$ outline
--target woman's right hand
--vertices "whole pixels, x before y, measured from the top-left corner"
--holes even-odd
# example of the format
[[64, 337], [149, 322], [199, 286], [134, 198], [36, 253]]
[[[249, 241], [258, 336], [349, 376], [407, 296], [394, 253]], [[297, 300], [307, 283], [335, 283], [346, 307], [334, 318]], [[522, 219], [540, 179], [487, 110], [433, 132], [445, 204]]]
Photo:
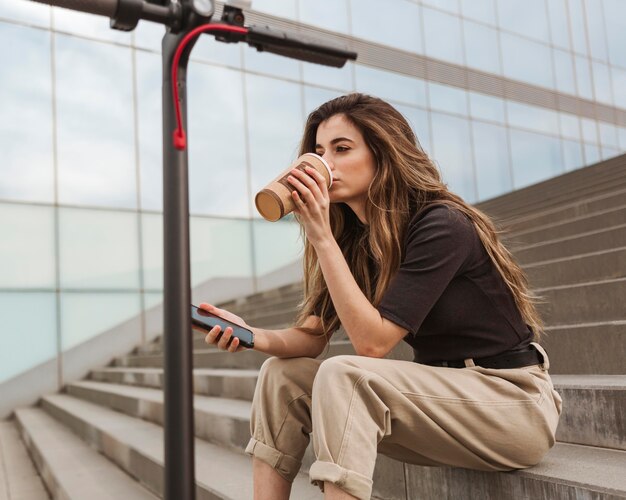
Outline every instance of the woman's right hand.
[[[233, 329], [229, 327], [222, 333], [221, 328], [218, 324], [206, 334], [205, 340], [206, 344], [215, 344], [219, 349], [231, 352], [239, 352], [248, 349], [239, 345], [239, 339], [236, 337], [232, 337]], [[246, 324], [244, 320], [238, 316], [226, 310], [218, 308], [208, 303], [201, 303], [198, 307], [206, 311], [217, 315], [226, 320], [251, 330], [250, 326]], [[206, 333], [206, 330], [200, 328], [192, 325], [193, 329], [201, 332]]]

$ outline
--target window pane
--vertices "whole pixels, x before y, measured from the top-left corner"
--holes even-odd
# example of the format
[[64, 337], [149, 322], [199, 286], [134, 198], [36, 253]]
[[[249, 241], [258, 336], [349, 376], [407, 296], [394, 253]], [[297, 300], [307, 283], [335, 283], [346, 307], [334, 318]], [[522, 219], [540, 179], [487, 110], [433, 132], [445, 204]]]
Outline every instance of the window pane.
[[497, 74], [501, 74], [498, 37], [496, 30], [470, 21], [464, 21], [464, 34], [466, 59], [467, 65], [473, 67], [489, 72]]
[[553, 70], [549, 46], [537, 42], [533, 42], [516, 36], [505, 33], [501, 33], [501, 37], [504, 75], [510, 78], [549, 88], [553, 88]]
[[578, 95], [584, 98], [593, 100], [594, 98], [589, 63], [589, 59], [579, 56], [575, 56], [575, 65], [576, 79], [578, 87]]
[[519, 103], [514, 101], [507, 101], [509, 124], [516, 127], [525, 128], [558, 135], [559, 131], [558, 115], [556, 112], [546, 109]]
[[461, 25], [458, 17], [424, 7], [423, 11], [424, 19], [425, 40], [426, 54], [431, 57], [459, 64], [463, 64], [463, 42], [461, 38]]
[[58, 160], [59, 200], [63, 203], [113, 206], [136, 208], [136, 171], [134, 157], [134, 137], [131, 56], [129, 49], [56, 34]]
[[348, 0], [316, 0], [313, 2], [309, 0], [299, 0], [298, 4], [299, 14], [299, 18], [301, 22], [321, 27], [328, 30], [343, 33], [349, 33], [348, 13]]
[[420, 24], [420, 6], [407, 0], [387, 0], [383, 9], [378, 0], [351, 0], [352, 31], [354, 36], [412, 52], [423, 53]]
[[487, 95], [471, 92], [469, 92], [471, 114], [474, 118], [478, 118], [486, 120], [491, 120], [503, 123], [505, 122], [505, 104], [502, 99]]
[[603, 122], [598, 122], [600, 135], [600, 140], [602, 145], [611, 147], [618, 148], [619, 146], [617, 131], [617, 127], [611, 124]]
[[594, 143], [598, 143], [598, 136], [597, 125], [596, 121], [586, 118], [581, 118], [581, 120], [583, 139], [588, 142]]
[[579, 140], [581, 139], [581, 135], [579, 119], [577, 116], [566, 113], [560, 113], [559, 116], [560, 116], [561, 134], [566, 137], [574, 138]]
[[[80, 293], [61, 293], [61, 331], [62, 349], [66, 350], [78, 345], [139, 315], [141, 312], [140, 293]], [[139, 340], [139, 332], [137, 332], [137, 340]]]
[[[50, 54], [50, 33], [41, 30], [0, 23], [0, 46], [5, 47], [0, 53], [0, 66], [11, 69], [3, 71], [0, 80], [0, 198], [7, 199], [49, 202], [54, 202], [54, 171], [53, 160], [51, 71]], [[12, 46], [19, 46], [21, 50], [8, 50]]]
[[573, 48], [575, 52], [584, 55], [588, 55], [586, 39], [586, 28], [585, 17], [581, 0], [568, 0], [568, 5], [571, 28], [571, 33], [573, 41]]
[[622, 70], [612, 66], [611, 71], [612, 77], [613, 93], [615, 104], [615, 106], [626, 109], [626, 92], [623, 90], [626, 89], [626, 70]]
[[130, 45], [131, 36], [131, 32], [127, 32], [111, 29], [109, 19], [106, 17], [86, 13], [64, 8], [53, 7], [53, 15], [55, 31], [80, 35], [85, 37], [108, 41], [112, 41], [121, 44]]
[[514, 178], [514, 187], [518, 189], [558, 175], [563, 172], [563, 164], [559, 139], [531, 132], [527, 132], [514, 129], [510, 129], [511, 144]]
[[51, 8], [47, 5], [30, 1], [16, 0], [3, 0], [0, 4], [0, 19], [15, 20], [31, 25], [49, 28], [50, 24]]
[[441, 85], [433, 82], [428, 82], [429, 94], [431, 107], [432, 109], [441, 110], [464, 115], [468, 115], [467, 102], [467, 95], [466, 91], [453, 87], [445, 85]]
[[303, 79], [305, 82], [326, 87], [332, 87], [346, 91], [350, 91], [354, 88], [353, 79], [353, 63], [346, 63], [343, 68], [335, 68], [312, 63], [303, 62]]
[[190, 212], [194, 214], [209, 214], [248, 217], [250, 195], [247, 178], [245, 124], [244, 118], [242, 73], [235, 70], [202, 64], [192, 63], [189, 74], [189, 182]]
[[137, 217], [135, 213], [110, 211], [61, 208], [59, 212], [60, 279], [62, 288], [116, 288], [139, 289], [138, 235]]
[[474, 179], [472, 163], [468, 160], [472, 158], [468, 120], [439, 113], [432, 112], [433, 140], [434, 153], [433, 160], [437, 163], [443, 174], [444, 182], [448, 183], [451, 190], [458, 194], [469, 202], [475, 201]]
[[618, 127], [619, 144], [620, 148], [622, 151], [626, 151], [626, 128], [624, 127]]
[[547, 43], [549, 43], [549, 32], [546, 8], [544, 0], [499, 0], [498, 5], [498, 15], [501, 28], [510, 31]]
[[598, 146], [590, 144], [585, 143], [584, 146], [585, 161], [585, 165], [591, 165], [596, 163], [600, 161], [601, 157], [600, 156], [600, 150]]
[[[607, 62], [608, 58], [605, 31], [605, 26], [601, 4], [596, 0], [584, 0], [585, 14], [588, 31], [591, 56], [602, 61]], [[622, 30], [624, 27], [624, 19], [622, 19]]]
[[242, 52], [250, 47], [244, 44], [237, 44], [225, 43], [217, 41], [213, 36], [207, 34], [199, 38], [191, 54], [191, 61], [200, 61], [212, 63], [216, 63], [241, 68], [242, 66]]
[[163, 218], [162, 214], [144, 214], [141, 215], [142, 219], [142, 248], [144, 289], [151, 290], [163, 290], [163, 282], [164, 278], [163, 274], [164, 264]]
[[55, 259], [54, 208], [48, 207], [0, 204], [0, 226], [2, 233], [0, 240], [0, 287], [13, 288], [56, 288]]
[[461, 4], [463, 16], [486, 23], [494, 25], [496, 24], [495, 11], [495, 5], [494, 0], [461, 0]]
[[395, 108], [402, 113], [409, 123], [409, 124], [416, 135], [417, 139], [423, 150], [429, 154], [432, 152], [430, 128], [429, 123], [429, 112], [423, 109], [400, 105], [394, 105]]
[[573, 58], [570, 52], [567, 52], [556, 49], [553, 51], [555, 66], [556, 86], [558, 91], [576, 95], [575, 76]]
[[314, 87], [304, 86], [305, 114], [307, 115], [313, 111], [322, 104], [344, 94], [334, 91]]
[[472, 122], [474, 149], [474, 155], [477, 177], [478, 199], [483, 200], [494, 197], [512, 189], [510, 174], [508, 145], [505, 127], [478, 122]]
[[620, 152], [617, 149], [609, 147], [602, 147], [601, 150], [601, 156], [602, 160], [604, 160], [618, 156]]
[[626, 3], [621, 0], [603, 0], [604, 15], [606, 26], [606, 32], [608, 47], [609, 58], [611, 63], [622, 67], [626, 67], [626, 50], [623, 49], [626, 47], [626, 29], [624, 29], [624, 19], [626, 19]]
[[[55, 358], [57, 354], [57, 324], [56, 295], [52, 293], [10, 293], [0, 292], [0, 315], [3, 325], [3, 333], [0, 337], [0, 352], [3, 353], [0, 365], [0, 382], [7, 380], [46, 361]], [[33, 328], [33, 322], [24, 320], [32, 317], [36, 311], [37, 325]]]
[[425, 81], [396, 73], [377, 69], [357, 64], [355, 67], [356, 73], [356, 87], [357, 91], [370, 94], [377, 97], [397, 101], [402, 101], [408, 103], [426, 107], [426, 86]]
[[548, 0], [547, 5], [549, 14], [552, 43], [555, 45], [569, 50], [571, 48], [569, 35], [568, 18], [566, 7], [565, 0]]
[[577, 141], [567, 140], [562, 140], [564, 159], [564, 166], [566, 171], [568, 171], [582, 167], [584, 164], [582, 151], [582, 147], [581, 143]]
[[134, 32], [134, 46], [158, 52], [161, 52], [161, 43], [166, 30], [164, 26], [162, 25], [150, 22], [140, 22]]
[[244, 68], [248, 71], [263, 73], [272, 76], [281, 77], [296, 80], [300, 80], [300, 76], [299, 61], [267, 52], [259, 52], [251, 47], [245, 47], [243, 53]]
[[603, 63], [592, 62], [593, 74], [593, 79], [595, 98], [598, 101], [610, 105], [613, 103], [610, 78], [609, 71], [609, 67]]
[[[291, 83], [254, 75], [246, 75], [246, 91], [247, 95], [251, 174], [251, 205], [257, 192], [286, 168], [297, 158], [302, 133], [304, 126], [302, 111], [301, 85]], [[252, 204], [253, 216], [260, 217]]]
[[449, 11], [456, 14], [460, 13], [458, 0], [423, 0], [423, 3], [429, 5], [436, 7], [440, 9]]
[[302, 257], [303, 243], [300, 237], [299, 224], [293, 220], [283, 220], [276, 222], [269, 222], [262, 219], [253, 221], [255, 265], [257, 277], [261, 278], [284, 267], [299, 261]]

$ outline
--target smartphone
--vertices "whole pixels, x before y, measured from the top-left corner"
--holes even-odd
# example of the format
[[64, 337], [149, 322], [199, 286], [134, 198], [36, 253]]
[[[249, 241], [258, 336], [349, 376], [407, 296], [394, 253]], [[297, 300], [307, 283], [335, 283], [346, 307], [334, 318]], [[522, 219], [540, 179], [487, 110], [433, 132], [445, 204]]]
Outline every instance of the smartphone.
[[231, 327], [233, 330], [232, 337], [236, 337], [239, 338], [239, 345], [248, 348], [254, 348], [254, 338], [253, 333], [249, 330], [224, 319], [212, 313], [208, 312], [193, 305], [191, 305], [191, 318], [193, 324], [200, 327], [208, 332], [214, 327], [218, 325], [222, 328], [218, 338], [220, 337], [227, 327]]

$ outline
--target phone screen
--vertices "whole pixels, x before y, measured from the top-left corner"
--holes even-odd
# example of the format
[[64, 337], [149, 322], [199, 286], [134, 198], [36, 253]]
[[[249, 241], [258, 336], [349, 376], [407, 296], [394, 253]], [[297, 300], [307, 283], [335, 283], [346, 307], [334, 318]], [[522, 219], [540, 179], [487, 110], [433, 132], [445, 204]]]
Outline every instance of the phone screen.
[[239, 338], [241, 347], [242, 346], [250, 348], [253, 347], [253, 335], [251, 331], [243, 327], [226, 320], [216, 315], [199, 308], [194, 305], [191, 305], [191, 318], [194, 325], [199, 326], [209, 332], [214, 326], [219, 325], [221, 329], [222, 334], [228, 326], [234, 330], [232, 336]]

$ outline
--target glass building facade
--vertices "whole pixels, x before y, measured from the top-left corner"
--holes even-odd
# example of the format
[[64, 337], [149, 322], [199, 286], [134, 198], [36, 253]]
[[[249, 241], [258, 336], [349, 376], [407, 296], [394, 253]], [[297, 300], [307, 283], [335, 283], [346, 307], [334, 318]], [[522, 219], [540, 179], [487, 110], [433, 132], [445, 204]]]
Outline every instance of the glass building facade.
[[[305, 118], [319, 104], [344, 93], [359, 91], [385, 98], [408, 118], [422, 145], [439, 166], [448, 185], [470, 203], [481, 201], [626, 152], [626, 1], [615, 0], [253, 0], [251, 18], [353, 43], [360, 57], [342, 69], [328, 68], [257, 52], [243, 44], [222, 44], [205, 35], [194, 48], [188, 74], [192, 285], [199, 285], [215, 278], [256, 280], [300, 259], [302, 242], [293, 219], [267, 224], [254, 209], [254, 194], [295, 158]], [[143, 23], [132, 34], [109, 30], [108, 20], [21, 0], [0, 0], [0, 260], [0, 383], [40, 364], [163, 301], [162, 227], [161, 26]]]

